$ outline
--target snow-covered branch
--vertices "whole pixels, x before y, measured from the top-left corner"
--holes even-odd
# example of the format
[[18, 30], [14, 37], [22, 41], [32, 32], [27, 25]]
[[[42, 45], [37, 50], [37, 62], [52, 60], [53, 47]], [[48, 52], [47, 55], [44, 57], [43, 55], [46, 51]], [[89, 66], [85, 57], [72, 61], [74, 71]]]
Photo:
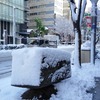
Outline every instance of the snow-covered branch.
[[69, 0], [71, 11], [72, 15], [72, 19], [75, 23], [77, 20], [80, 20], [80, 23], [79, 23], [81, 26], [82, 20], [86, 6], [87, 2], [87, 0], [79, 0], [78, 3], [78, 7], [76, 7], [76, 2], [73, 0]]
[[77, 10], [77, 8], [75, 4], [74, 0], [69, 0], [71, 11], [72, 15], [72, 19], [75, 23], [77, 19], [77, 17], [76, 8]]
[[59, 33], [61, 37], [66, 38], [64, 37], [68, 37], [68, 35], [73, 36], [74, 35], [73, 32], [73, 26], [71, 20], [70, 21], [66, 18], [62, 16], [57, 15], [56, 20], [55, 18], [55, 23], [54, 27], [57, 33]]

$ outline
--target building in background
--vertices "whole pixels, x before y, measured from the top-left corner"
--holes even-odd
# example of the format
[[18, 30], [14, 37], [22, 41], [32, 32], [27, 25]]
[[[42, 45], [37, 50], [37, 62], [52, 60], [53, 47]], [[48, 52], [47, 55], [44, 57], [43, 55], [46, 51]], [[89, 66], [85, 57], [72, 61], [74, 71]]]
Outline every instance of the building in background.
[[55, 5], [54, 6], [54, 13], [57, 15], [64, 17], [68, 19], [70, 18], [70, 11], [69, 4], [67, 0], [54, 0]]
[[24, 0], [24, 23], [21, 23], [19, 27], [20, 27], [19, 30], [19, 32], [18, 33], [23, 36], [26, 36], [30, 33], [27, 33], [27, 27], [28, 29], [27, 24], [28, 21], [27, 14], [29, 10], [28, 6], [27, 3], [28, 5], [28, 0]]
[[20, 30], [20, 24], [24, 23], [24, 0], [0, 0], [0, 39], [3, 39], [3, 35], [5, 31], [6, 36], [11, 36], [15, 35], [15, 37], [19, 35], [19, 34], [15, 32], [21, 31]]
[[55, 23], [55, 17], [56, 19], [57, 15], [60, 15], [64, 17], [69, 18], [69, 13], [70, 13], [68, 1], [66, 0], [28, 0], [28, 6], [30, 10], [29, 9], [28, 18], [29, 20], [28, 25], [27, 23], [29, 29], [35, 29], [36, 23], [34, 21], [35, 18], [40, 18], [42, 21], [45, 27], [50, 28], [52, 28], [53, 27]]

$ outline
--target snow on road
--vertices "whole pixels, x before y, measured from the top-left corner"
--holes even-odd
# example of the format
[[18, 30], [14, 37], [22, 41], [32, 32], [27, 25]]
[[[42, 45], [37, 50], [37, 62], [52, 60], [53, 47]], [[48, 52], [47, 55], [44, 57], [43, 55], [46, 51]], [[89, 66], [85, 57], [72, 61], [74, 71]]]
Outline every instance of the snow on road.
[[0, 79], [7, 76], [11, 75], [11, 70], [12, 58], [12, 54], [11, 56], [12, 50], [0, 50]]
[[11, 67], [12, 61], [7, 60], [9, 61], [4, 61], [0, 62], [0, 78], [2, 78], [6, 76], [11, 75], [12, 68]]
[[12, 58], [11, 54], [12, 50], [0, 50], [0, 62], [5, 61], [11, 60]]

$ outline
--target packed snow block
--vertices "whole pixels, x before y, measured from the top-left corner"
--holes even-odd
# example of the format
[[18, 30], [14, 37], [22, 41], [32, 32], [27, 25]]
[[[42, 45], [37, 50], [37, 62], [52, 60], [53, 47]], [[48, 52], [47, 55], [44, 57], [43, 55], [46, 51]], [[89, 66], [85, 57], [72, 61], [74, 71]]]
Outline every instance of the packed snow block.
[[44, 87], [51, 85], [55, 83], [57, 83], [64, 79], [71, 77], [71, 73], [70, 60], [70, 54], [65, 51], [60, 50], [53, 48], [44, 48], [35, 47], [31, 48], [27, 48], [21, 49], [14, 51], [13, 50], [12, 57], [12, 85], [15, 86], [21, 87], [30, 88], [36, 89]]

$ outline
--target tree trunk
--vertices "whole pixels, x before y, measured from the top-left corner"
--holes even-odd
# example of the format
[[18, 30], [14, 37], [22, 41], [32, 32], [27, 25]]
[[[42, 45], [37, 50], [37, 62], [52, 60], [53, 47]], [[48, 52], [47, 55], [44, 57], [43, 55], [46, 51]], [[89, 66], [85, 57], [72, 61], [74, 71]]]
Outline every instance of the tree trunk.
[[75, 65], [79, 67], [81, 67], [81, 33], [80, 24], [78, 20], [76, 23], [73, 23], [74, 27], [75, 39], [75, 59], [74, 57], [75, 61]]

